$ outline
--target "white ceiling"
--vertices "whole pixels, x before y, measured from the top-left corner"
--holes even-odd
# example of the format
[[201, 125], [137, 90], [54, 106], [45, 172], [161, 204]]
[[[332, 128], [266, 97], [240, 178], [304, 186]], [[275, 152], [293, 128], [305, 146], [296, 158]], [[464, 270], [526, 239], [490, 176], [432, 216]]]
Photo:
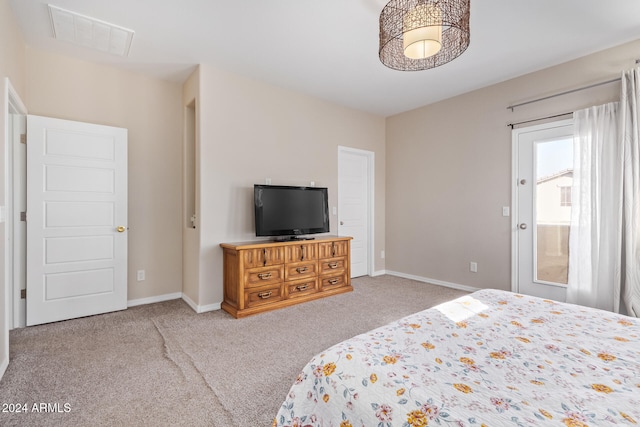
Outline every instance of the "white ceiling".
[[[142, 72], [173, 81], [183, 81], [199, 63], [208, 64], [282, 87], [305, 93], [353, 108], [385, 116], [392, 115], [573, 59], [600, 50], [640, 38], [640, 0], [471, 0], [471, 44], [467, 51], [450, 63], [431, 70], [412, 72], [394, 71], [383, 66], [378, 58], [378, 17], [387, 0], [48, 0], [9, 0], [28, 44], [34, 47]], [[126, 59], [53, 39], [47, 3], [136, 31], [130, 53]]]

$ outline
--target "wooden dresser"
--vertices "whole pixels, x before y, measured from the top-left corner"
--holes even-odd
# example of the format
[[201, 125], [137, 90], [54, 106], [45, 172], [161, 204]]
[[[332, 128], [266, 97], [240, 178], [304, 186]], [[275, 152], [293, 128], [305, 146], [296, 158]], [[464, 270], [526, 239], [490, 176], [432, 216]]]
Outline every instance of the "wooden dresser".
[[224, 300], [221, 306], [225, 311], [238, 318], [340, 293], [352, 291], [350, 276], [350, 237], [325, 236], [311, 240], [289, 241], [284, 242], [260, 241], [237, 243], [222, 243], [223, 257]]

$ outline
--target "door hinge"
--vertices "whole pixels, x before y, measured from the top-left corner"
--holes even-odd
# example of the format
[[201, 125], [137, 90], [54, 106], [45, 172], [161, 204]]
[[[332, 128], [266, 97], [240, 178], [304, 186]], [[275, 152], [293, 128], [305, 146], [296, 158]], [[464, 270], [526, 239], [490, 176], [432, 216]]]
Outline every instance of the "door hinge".
[[20, 143], [25, 144], [27, 143], [27, 135], [25, 134], [21, 134], [20, 137]]
[[26, 289], [22, 289], [21, 292], [21, 299], [26, 299], [27, 290]]
[[26, 222], [27, 220], [27, 213], [25, 212], [20, 212], [20, 221]]

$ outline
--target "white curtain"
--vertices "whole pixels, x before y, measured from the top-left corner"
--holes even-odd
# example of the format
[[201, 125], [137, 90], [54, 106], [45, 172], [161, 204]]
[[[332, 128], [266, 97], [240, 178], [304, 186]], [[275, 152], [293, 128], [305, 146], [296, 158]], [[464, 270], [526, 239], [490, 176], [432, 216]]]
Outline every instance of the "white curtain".
[[574, 112], [574, 168], [572, 194], [572, 214], [570, 230], [567, 302], [619, 312], [621, 284], [623, 165], [623, 154], [618, 131], [620, 121], [618, 111], [619, 103], [611, 103]]
[[640, 100], [640, 67], [632, 70], [624, 72], [622, 78], [622, 89], [620, 107], [620, 133], [624, 155], [624, 166], [623, 185], [624, 193], [623, 204], [624, 208], [623, 221], [623, 235], [622, 266], [623, 272], [622, 281], [623, 297], [628, 314], [640, 318], [640, 152], [640, 112], [639, 108]]
[[569, 272], [567, 294], [568, 302], [619, 312], [622, 298], [627, 314], [640, 318], [640, 68], [623, 72], [621, 83], [621, 99], [619, 103], [612, 103], [574, 112], [574, 181], [572, 191], [572, 212], [569, 248]]

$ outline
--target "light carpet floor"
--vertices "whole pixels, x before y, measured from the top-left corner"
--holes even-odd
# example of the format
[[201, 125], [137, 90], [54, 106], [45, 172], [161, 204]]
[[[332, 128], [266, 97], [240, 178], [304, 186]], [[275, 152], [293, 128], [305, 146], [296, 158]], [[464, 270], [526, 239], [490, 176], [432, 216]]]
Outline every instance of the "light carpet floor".
[[[460, 291], [391, 276], [357, 278], [353, 280], [354, 292], [334, 296], [242, 319], [235, 319], [223, 311], [195, 314], [181, 299], [131, 308], [124, 311], [15, 330], [10, 333], [10, 364], [0, 384], [0, 408], [15, 412], [0, 412], [0, 426], [164, 426], [269, 427], [297, 374], [312, 356], [337, 343], [405, 316], [466, 294]], [[27, 411], [16, 413], [14, 404]], [[47, 409], [39, 413], [33, 409]]]

